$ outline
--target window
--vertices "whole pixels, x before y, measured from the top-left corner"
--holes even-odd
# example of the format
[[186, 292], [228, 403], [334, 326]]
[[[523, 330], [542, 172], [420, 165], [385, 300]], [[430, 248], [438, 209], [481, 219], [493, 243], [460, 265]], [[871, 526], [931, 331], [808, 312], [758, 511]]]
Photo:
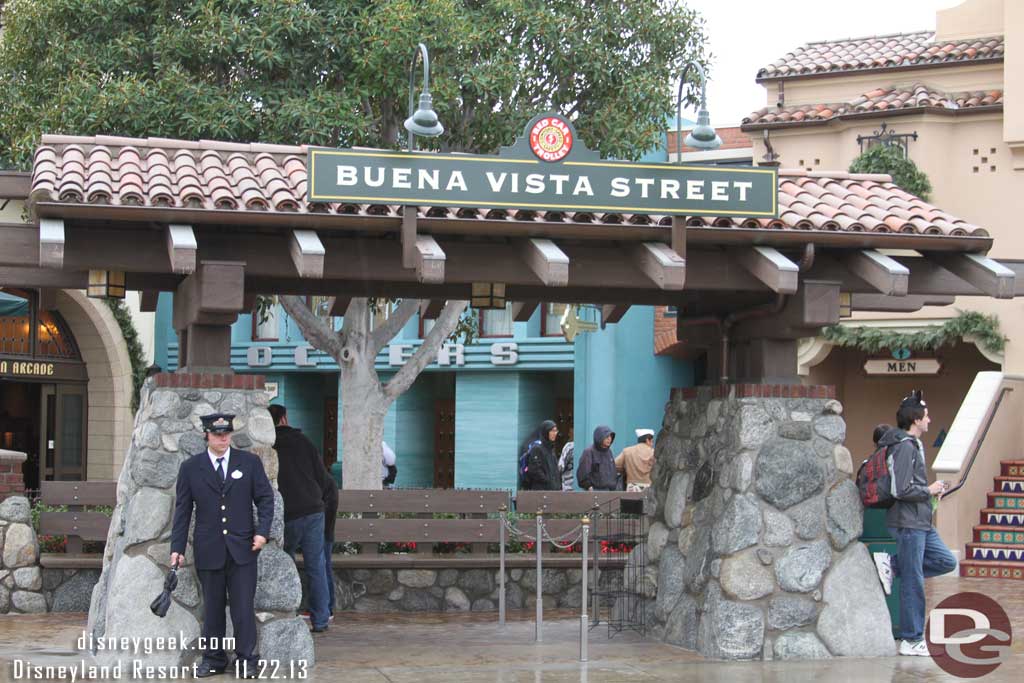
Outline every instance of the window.
[[507, 303], [504, 309], [483, 309], [479, 310], [480, 323], [480, 337], [508, 337], [512, 336], [512, 320], [511, 303]]
[[567, 304], [547, 303], [542, 306], [541, 331], [541, 336], [561, 336], [562, 332], [560, 326], [562, 317], [566, 309]]
[[252, 341], [274, 341], [278, 340], [278, 314], [279, 306], [276, 297], [272, 297], [268, 307], [264, 312], [266, 317], [262, 321], [260, 312], [258, 308], [252, 312]]

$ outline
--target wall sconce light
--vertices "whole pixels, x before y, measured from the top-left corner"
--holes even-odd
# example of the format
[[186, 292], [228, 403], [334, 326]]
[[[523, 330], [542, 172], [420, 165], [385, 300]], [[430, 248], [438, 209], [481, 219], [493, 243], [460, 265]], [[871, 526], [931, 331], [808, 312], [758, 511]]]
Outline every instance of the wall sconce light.
[[125, 288], [125, 273], [121, 271], [95, 270], [90, 270], [87, 296], [93, 298], [107, 298], [124, 299], [126, 291]]
[[471, 303], [472, 307], [479, 309], [504, 309], [506, 305], [506, 287], [504, 283], [478, 283], [474, 282], [472, 286]]

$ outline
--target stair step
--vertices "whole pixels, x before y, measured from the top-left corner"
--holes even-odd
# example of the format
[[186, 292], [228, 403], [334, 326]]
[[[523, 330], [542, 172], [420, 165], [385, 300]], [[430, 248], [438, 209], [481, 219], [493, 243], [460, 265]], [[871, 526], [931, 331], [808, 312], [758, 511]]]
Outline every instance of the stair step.
[[994, 479], [994, 492], [1019, 493], [1024, 493], [1024, 477], [1005, 477], [1001, 476]]
[[977, 543], [992, 543], [1003, 544], [1024, 545], [1024, 527], [1019, 527], [996, 525], [982, 525], [974, 527], [973, 540]]
[[1024, 511], [1024, 493], [1015, 493], [993, 492], [987, 494], [989, 508], [1003, 509], [1008, 510], [1019, 510]]
[[1018, 563], [1024, 563], [1024, 546], [1018, 546], [1010, 544], [982, 543], [967, 543], [967, 559], [973, 560], [994, 561], [1002, 561]]
[[1019, 527], [1024, 526], [1024, 510], [1015, 511], [991, 508], [985, 508], [980, 511], [980, 519], [981, 525], [988, 525], [1011, 526]]
[[1005, 460], [1001, 462], [1001, 476], [1024, 476], [1024, 460]]
[[994, 578], [1024, 580], [1024, 563], [1019, 563], [999, 561], [969, 560], [961, 560], [960, 565], [960, 576], [970, 578]]

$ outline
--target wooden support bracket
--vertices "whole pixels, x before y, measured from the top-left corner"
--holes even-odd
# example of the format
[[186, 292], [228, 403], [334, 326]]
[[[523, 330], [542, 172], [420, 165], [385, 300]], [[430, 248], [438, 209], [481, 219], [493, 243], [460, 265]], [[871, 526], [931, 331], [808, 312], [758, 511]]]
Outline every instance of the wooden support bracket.
[[65, 228], [64, 221], [60, 219], [41, 218], [39, 224], [39, 266], [46, 268], [62, 268], [64, 259], [65, 243]]
[[292, 231], [290, 246], [291, 257], [299, 276], [303, 278], [323, 278], [324, 271], [325, 248], [315, 230], [297, 229]]
[[686, 260], [666, 244], [646, 242], [634, 248], [634, 260], [647, 277], [661, 289], [670, 290], [681, 290], [685, 287], [686, 267]]
[[761, 246], [756, 246], [736, 252], [737, 261], [749, 272], [756, 277], [773, 291], [780, 294], [791, 294], [797, 291], [798, 283], [799, 267], [773, 247]]
[[167, 228], [167, 247], [171, 270], [175, 274], [190, 274], [195, 271], [197, 260], [197, 241], [191, 225], [169, 224]]
[[850, 272], [859, 277], [878, 290], [882, 294], [888, 296], [902, 297], [907, 295], [908, 289], [910, 272], [908, 268], [891, 258], [875, 250], [865, 250], [850, 254], [844, 261]]

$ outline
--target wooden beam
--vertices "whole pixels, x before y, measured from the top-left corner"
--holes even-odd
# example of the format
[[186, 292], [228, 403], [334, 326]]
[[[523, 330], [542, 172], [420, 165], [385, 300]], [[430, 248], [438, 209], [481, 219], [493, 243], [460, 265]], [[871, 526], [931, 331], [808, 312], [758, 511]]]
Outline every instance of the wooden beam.
[[416, 207], [405, 205], [403, 209], [400, 232], [402, 248], [402, 265], [404, 268], [411, 269], [417, 268], [418, 259], [417, 256], [417, 211]]
[[537, 238], [526, 240], [522, 252], [524, 260], [529, 267], [545, 285], [554, 287], [567, 285], [569, 277], [569, 258], [552, 240]]
[[848, 270], [877, 289], [882, 295], [900, 297], [907, 295], [909, 284], [910, 270], [892, 258], [882, 254], [875, 250], [864, 250], [851, 253], [845, 260]]
[[247, 312], [255, 312], [257, 301], [260, 295], [256, 292], [246, 291], [243, 297], [243, 306], [242, 311]]
[[839, 322], [839, 305], [840, 283], [803, 280], [795, 294], [786, 297], [781, 309], [775, 311], [769, 306], [760, 307], [758, 314], [746, 315], [741, 311], [737, 313], [739, 317], [733, 328], [732, 338], [736, 340], [748, 340], [757, 338], [792, 339], [814, 335], [816, 329]]
[[420, 315], [421, 319], [436, 320], [440, 314], [446, 302], [444, 299], [427, 299], [422, 302], [420, 306]]
[[39, 230], [36, 226], [27, 224], [18, 224], [0, 223], [0, 266], [24, 266], [28, 264], [35, 264], [39, 257], [40, 248], [39, 237]]
[[196, 272], [185, 278], [178, 287], [174, 299], [173, 327], [178, 331], [193, 325], [220, 325], [233, 322], [238, 313], [245, 310], [244, 269], [245, 264], [240, 262], [210, 261], [202, 260], [199, 265]]
[[684, 288], [686, 276], [686, 260], [680, 256], [667, 245], [660, 243], [646, 242], [634, 248], [634, 260], [646, 276], [659, 288], [670, 290], [680, 290]]
[[925, 257], [969, 283], [985, 294], [1000, 299], [1010, 299], [1015, 295], [1016, 277], [1014, 271], [995, 260], [981, 254], [954, 254], [926, 252]]
[[630, 308], [630, 304], [608, 304], [602, 305], [601, 312], [601, 325], [602, 329], [608, 324], [618, 323]]
[[417, 280], [422, 283], [433, 284], [444, 282], [445, 276], [446, 255], [434, 238], [428, 235], [417, 235], [415, 245], [416, 249], [415, 266]]
[[39, 299], [38, 308], [43, 311], [54, 310], [57, 308], [56, 295], [58, 290], [54, 288], [45, 288], [38, 288]]
[[140, 293], [140, 308], [141, 312], [155, 312], [157, 308], [159, 292], [152, 290], [145, 290]]
[[35, 267], [0, 267], [0, 280], [5, 286], [68, 289], [86, 289], [88, 282], [88, 271], [74, 271]]
[[670, 246], [679, 256], [685, 259], [687, 255], [687, 229], [685, 216], [673, 216], [671, 227], [671, 241]]
[[799, 267], [773, 247], [761, 246], [755, 246], [748, 249], [735, 251], [735, 255], [739, 263], [773, 291], [780, 294], [791, 294], [796, 292], [798, 284]]
[[917, 295], [891, 296], [880, 294], [860, 294], [854, 293], [851, 299], [851, 303], [853, 311], [900, 312], [912, 312], [917, 311], [926, 306], [944, 306], [954, 304], [955, 296], [943, 296], [939, 295], [921, 296]]
[[344, 317], [351, 303], [353, 297], [349, 296], [334, 296], [333, 303], [329, 314], [334, 317]]
[[65, 243], [65, 227], [63, 219], [41, 218], [39, 224], [39, 247], [38, 262], [41, 267], [62, 269], [64, 263]]
[[305, 278], [322, 278], [324, 273], [324, 262], [326, 250], [317, 233], [312, 230], [299, 229], [291, 231], [290, 252], [293, 263], [299, 276]]
[[511, 310], [514, 322], [528, 322], [539, 305], [539, 301], [525, 301], [513, 302]]
[[167, 228], [167, 248], [172, 272], [180, 274], [190, 274], [196, 270], [197, 244], [192, 226], [180, 224], [169, 224]]

